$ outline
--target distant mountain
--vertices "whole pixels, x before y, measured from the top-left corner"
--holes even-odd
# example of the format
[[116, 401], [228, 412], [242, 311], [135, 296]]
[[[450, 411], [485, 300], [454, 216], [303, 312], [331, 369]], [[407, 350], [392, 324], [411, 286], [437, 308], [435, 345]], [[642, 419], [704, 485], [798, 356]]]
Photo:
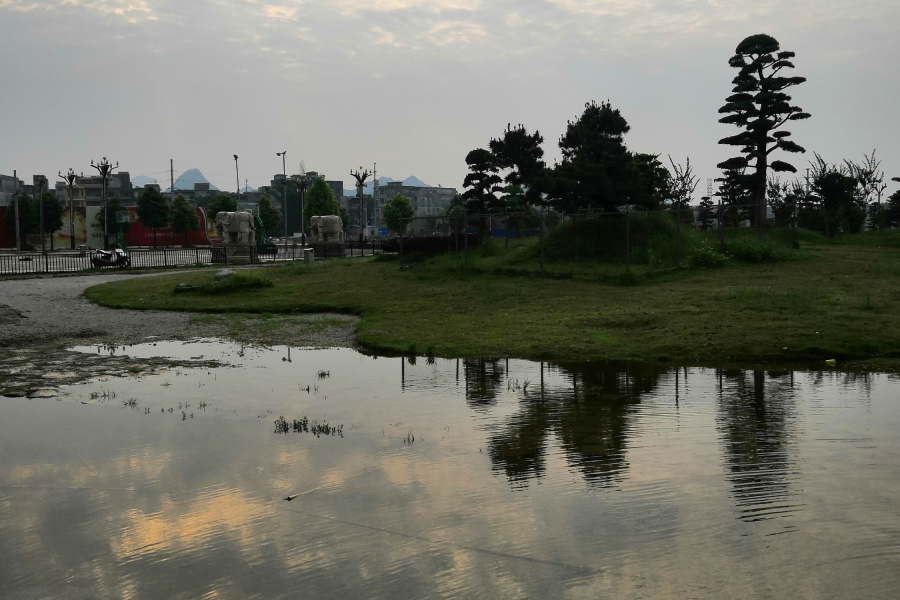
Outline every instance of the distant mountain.
[[149, 184], [157, 183], [156, 179], [150, 177], [142, 176], [136, 176], [131, 178], [131, 182], [133, 187], [142, 187]]
[[404, 180], [402, 186], [419, 187], [433, 187], [418, 179], [416, 176], [411, 176]]
[[[209, 182], [198, 169], [189, 169], [175, 180], [175, 190], [194, 190], [194, 183], [209, 183]], [[210, 183], [210, 190], [218, 191], [218, 188]], [[170, 191], [171, 186], [167, 186], [164, 191]]]
[[[402, 181], [402, 185], [410, 187], [433, 187], [413, 176], [411, 176]], [[356, 195], [356, 185], [355, 182], [344, 185], [345, 195], [354, 196]], [[389, 177], [379, 177], [378, 180], [379, 187], [384, 187], [386, 184], [399, 181]], [[374, 191], [374, 182], [370, 181], [366, 185], [364, 189], [364, 194], [371, 195]]]

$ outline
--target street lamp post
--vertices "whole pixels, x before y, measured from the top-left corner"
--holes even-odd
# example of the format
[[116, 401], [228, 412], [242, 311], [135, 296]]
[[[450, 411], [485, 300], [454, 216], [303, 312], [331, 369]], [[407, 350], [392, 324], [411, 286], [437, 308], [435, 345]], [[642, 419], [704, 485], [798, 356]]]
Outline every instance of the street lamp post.
[[59, 172], [59, 176], [66, 183], [66, 187], [69, 204], [69, 219], [70, 241], [70, 249], [75, 251], [75, 237], [74, 214], [74, 188], [77, 177], [73, 170], [70, 167], [66, 176], [62, 176], [61, 172]]
[[304, 204], [305, 200], [305, 192], [309, 186], [309, 181], [304, 172], [301, 174], [295, 177], [294, 180], [300, 193], [301, 229], [301, 246], [305, 249], [305, 231], [306, 227], [305, 210]]
[[359, 201], [359, 238], [360, 248], [362, 248], [364, 237], [364, 228], [366, 225], [364, 222], [364, 190], [365, 182], [370, 175], [368, 171], [361, 168], [355, 172], [351, 170], [350, 174], [356, 179]]
[[287, 252], [288, 236], [288, 222], [287, 217], [288, 213], [287, 208], [287, 192], [286, 161], [286, 151], [276, 153], [276, 155], [282, 158], [283, 162], [283, 203], [282, 201], [283, 209], [284, 233], [285, 252]]
[[101, 202], [103, 214], [103, 223], [104, 249], [108, 249], [108, 182], [113, 170], [119, 168], [118, 162], [113, 167], [104, 156], [102, 162], [95, 164], [92, 159], [91, 166], [96, 169], [101, 176], [102, 180], [101, 191]]

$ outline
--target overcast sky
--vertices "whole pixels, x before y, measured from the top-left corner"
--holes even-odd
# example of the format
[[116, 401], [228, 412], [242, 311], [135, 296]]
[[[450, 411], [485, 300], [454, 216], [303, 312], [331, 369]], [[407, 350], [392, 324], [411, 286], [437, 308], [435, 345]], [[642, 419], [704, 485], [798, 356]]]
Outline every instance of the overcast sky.
[[107, 156], [133, 175], [146, 175], [167, 182], [170, 157], [177, 173], [195, 166], [220, 188], [236, 188], [233, 155], [240, 155], [240, 176], [254, 186], [264, 185], [282, 167], [276, 151], [287, 150], [288, 172], [296, 172], [301, 158], [308, 169], [350, 182], [349, 169], [378, 163], [378, 174], [401, 179], [412, 174], [433, 185], [461, 187], [467, 151], [484, 146], [512, 121], [542, 132], [548, 159], [558, 156], [557, 139], [588, 101], [609, 99], [633, 126], [626, 140], [631, 149], [691, 158], [701, 178], [716, 177], [715, 164], [730, 155], [717, 141], [736, 130], [717, 123], [717, 110], [729, 92], [733, 71], [726, 64], [739, 40], [753, 33], [767, 32], [796, 54], [796, 73], [810, 80], [795, 90], [795, 102], [814, 116], [794, 129], [794, 139], [810, 151], [793, 162], [801, 170], [817, 151], [830, 161], [859, 158], [876, 147], [888, 177], [900, 175], [900, 34], [900, 2], [893, 0], [280, 0], [0, 0], [0, 174], [54, 174], [69, 167], [88, 173], [90, 160]]

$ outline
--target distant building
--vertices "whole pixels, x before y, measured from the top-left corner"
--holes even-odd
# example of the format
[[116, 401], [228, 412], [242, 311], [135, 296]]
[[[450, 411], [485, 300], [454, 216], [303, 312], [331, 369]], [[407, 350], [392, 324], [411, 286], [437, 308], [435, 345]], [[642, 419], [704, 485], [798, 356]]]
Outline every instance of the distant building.
[[[102, 202], [102, 177], [99, 175], [79, 177], [75, 181], [74, 196], [74, 202], [76, 206], [100, 206]], [[135, 202], [134, 190], [128, 172], [121, 172], [110, 175], [107, 188], [108, 198], [119, 198], [125, 206], [133, 206]], [[61, 201], [68, 202], [66, 184], [60, 180], [55, 183], [55, 193]]]
[[395, 195], [399, 194], [409, 199], [415, 211], [415, 217], [437, 216], [448, 207], [450, 203], [458, 194], [455, 188], [409, 186], [405, 186], [400, 182], [391, 182], [377, 187], [375, 199], [375, 225], [380, 228], [384, 227], [382, 214], [383, 208]]
[[13, 197], [16, 192], [17, 188], [21, 190], [24, 186], [24, 182], [18, 179], [18, 187], [17, 182], [12, 176], [0, 175], [0, 207], [4, 207], [12, 204]]

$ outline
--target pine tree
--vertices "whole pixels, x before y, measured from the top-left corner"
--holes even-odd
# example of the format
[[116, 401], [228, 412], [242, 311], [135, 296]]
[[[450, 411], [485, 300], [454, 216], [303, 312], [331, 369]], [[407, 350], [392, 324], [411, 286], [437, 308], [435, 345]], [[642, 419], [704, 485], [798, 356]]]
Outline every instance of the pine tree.
[[54, 193], [47, 191], [42, 193], [41, 197], [41, 201], [43, 212], [43, 223], [44, 227], [43, 234], [49, 234], [50, 238], [50, 246], [51, 252], [54, 248], [53, 234], [59, 230], [63, 225], [63, 216], [65, 208], [63, 204]]
[[408, 223], [403, 224], [403, 220], [411, 218], [415, 212], [408, 198], [404, 197], [398, 193], [384, 206], [382, 214], [384, 222], [388, 229], [396, 232], [400, 235], [402, 235]]
[[787, 139], [792, 133], [780, 129], [789, 121], [807, 119], [810, 115], [791, 103], [792, 99], [784, 90], [807, 81], [802, 77], [785, 77], [780, 75], [782, 70], [795, 68], [790, 59], [796, 56], [794, 52], [782, 51], [776, 39], [763, 33], [746, 38], [737, 46], [735, 55], [728, 61], [731, 67], [739, 69], [739, 74], [733, 79], [734, 89], [718, 113], [726, 115], [720, 119], [721, 123], [736, 125], [744, 130], [740, 134], [722, 139], [719, 143], [741, 147], [742, 156], [735, 157], [718, 165], [720, 169], [731, 171], [748, 168], [753, 160], [754, 172], [748, 176], [748, 185], [757, 208], [755, 219], [761, 235], [765, 220], [765, 206], [768, 171], [796, 173], [796, 168], [781, 160], [769, 161], [770, 156], [776, 149], [792, 153], [803, 153], [806, 149]]
[[325, 216], [330, 215], [339, 216], [341, 208], [331, 189], [322, 178], [316, 178], [311, 184], [305, 196], [305, 203], [303, 215], [305, 227], [308, 227], [312, 216]]

